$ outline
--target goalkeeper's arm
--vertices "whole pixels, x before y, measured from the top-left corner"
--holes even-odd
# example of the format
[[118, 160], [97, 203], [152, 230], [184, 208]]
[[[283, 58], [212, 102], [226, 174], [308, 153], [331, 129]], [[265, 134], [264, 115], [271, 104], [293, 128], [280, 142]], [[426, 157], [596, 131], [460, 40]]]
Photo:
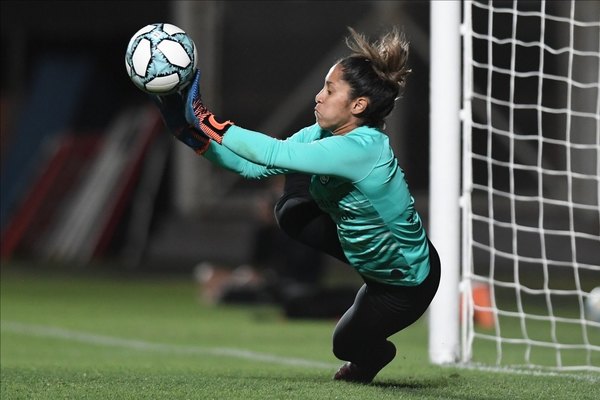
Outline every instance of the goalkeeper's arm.
[[182, 97], [179, 93], [163, 96], [152, 96], [152, 99], [160, 111], [164, 122], [168, 130], [180, 141], [200, 155], [217, 165], [240, 175], [245, 178], [255, 179], [259, 179], [285, 172], [281, 170], [270, 169], [258, 164], [253, 163], [237, 155], [233, 152], [225, 147], [216, 145], [211, 139], [186, 121], [184, 113], [184, 101]]

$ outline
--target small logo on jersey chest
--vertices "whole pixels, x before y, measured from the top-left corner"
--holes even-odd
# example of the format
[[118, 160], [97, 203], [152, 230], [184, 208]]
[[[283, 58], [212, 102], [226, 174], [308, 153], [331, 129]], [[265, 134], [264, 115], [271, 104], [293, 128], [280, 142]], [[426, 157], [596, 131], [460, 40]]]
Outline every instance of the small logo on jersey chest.
[[321, 184], [326, 185], [329, 181], [329, 176], [319, 176], [319, 180]]

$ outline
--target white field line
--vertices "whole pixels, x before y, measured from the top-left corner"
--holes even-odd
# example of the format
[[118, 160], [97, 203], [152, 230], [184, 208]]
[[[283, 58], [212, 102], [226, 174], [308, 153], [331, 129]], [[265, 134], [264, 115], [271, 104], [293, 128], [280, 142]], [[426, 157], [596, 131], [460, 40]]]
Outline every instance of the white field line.
[[123, 348], [147, 352], [156, 352], [172, 354], [228, 357], [272, 364], [311, 368], [333, 369], [340, 365], [335, 364], [299, 358], [284, 357], [270, 354], [241, 349], [231, 348], [190, 346], [156, 343], [141, 340], [129, 339], [71, 330], [49, 326], [23, 323], [12, 321], [2, 321], [0, 326], [2, 331], [32, 336], [77, 342], [91, 345]]
[[[283, 365], [310, 368], [333, 369], [338, 367], [338, 364], [328, 363], [305, 359], [285, 357], [241, 349], [231, 348], [190, 346], [156, 343], [140, 340], [128, 339], [66, 329], [43, 325], [30, 324], [12, 321], [1, 321], [0, 325], [1, 331], [3, 331], [31, 336], [71, 341], [97, 346], [116, 347], [149, 352], [160, 352], [170, 354], [193, 355], [204, 355], [234, 358], [279, 365]], [[469, 370], [473, 370], [520, 375], [541, 376], [548, 376], [594, 382], [600, 382], [600, 375], [590, 374], [578, 374], [532, 370], [524, 370], [516, 368], [502, 367], [489, 367], [478, 365], [452, 364], [444, 367]]]
[[446, 365], [448, 367], [469, 370], [480, 371], [504, 374], [550, 377], [560, 377], [583, 381], [588, 381], [593, 383], [600, 382], [600, 374], [593, 371], [577, 373], [569, 373], [557, 371], [552, 371], [532, 369], [525, 369], [517, 367], [503, 366], [490, 366], [476, 363], [472, 364], [464, 364], [459, 364]]

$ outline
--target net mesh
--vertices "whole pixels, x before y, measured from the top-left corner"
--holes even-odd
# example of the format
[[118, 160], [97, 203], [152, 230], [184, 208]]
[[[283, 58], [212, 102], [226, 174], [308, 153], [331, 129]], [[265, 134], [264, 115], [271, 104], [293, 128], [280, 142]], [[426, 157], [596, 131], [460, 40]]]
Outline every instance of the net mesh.
[[590, 293], [600, 282], [600, 1], [465, 1], [463, 11], [463, 93], [463, 259], [462, 360], [489, 365], [531, 367], [564, 370], [600, 370], [600, 319], [594, 316]]

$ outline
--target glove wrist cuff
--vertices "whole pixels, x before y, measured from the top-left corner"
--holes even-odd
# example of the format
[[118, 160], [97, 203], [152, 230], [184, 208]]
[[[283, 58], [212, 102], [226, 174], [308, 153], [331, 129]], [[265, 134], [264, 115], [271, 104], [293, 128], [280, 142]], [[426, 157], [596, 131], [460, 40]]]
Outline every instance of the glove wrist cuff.
[[202, 132], [198, 132], [195, 128], [191, 126], [187, 126], [174, 133], [174, 135], [177, 139], [191, 148], [198, 154], [202, 154], [208, 149], [209, 145], [210, 139], [203, 134]]
[[202, 123], [201, 129], [203, 133], [213, 140], [220, 144], [222, 143], [223, 137], [227, 130], [234, 124], [230, 121], [226, 121], [222, 123], [215, 120], [214, 115], [210, 114]]

